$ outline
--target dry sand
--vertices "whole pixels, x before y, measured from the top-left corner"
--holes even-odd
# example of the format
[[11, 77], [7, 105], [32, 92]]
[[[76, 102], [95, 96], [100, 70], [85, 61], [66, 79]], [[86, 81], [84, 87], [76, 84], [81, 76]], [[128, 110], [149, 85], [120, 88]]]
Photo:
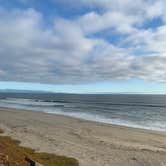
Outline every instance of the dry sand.
[[22, 141], [22, 145], [34, 148], [39, 151], [49, 152], [73, 157], [79, 160], [80, 166], [166, 166], [166, 133], [130, 128], [119, 126], [104, 124], [77, 119], [57, 115], [53, 115], [40, 112], [36, 112], [10, 109], [6, 109], [0, 108], [0, 128], [3, 128], [6, 132], [7, 135], [11, 136], [16, 139]]

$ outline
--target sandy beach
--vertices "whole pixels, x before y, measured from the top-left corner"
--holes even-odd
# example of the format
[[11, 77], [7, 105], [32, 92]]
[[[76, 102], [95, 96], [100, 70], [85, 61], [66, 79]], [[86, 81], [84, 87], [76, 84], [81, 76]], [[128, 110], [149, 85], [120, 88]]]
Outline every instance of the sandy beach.
[[76, 158], [79, 162], [81, 166], [166, 166], [166, 133], [154, 131], [137, 129], [119, 126], [104, 124], [77, 119], [63, 116], [48, 114], [40, 112], [36, 112], [21, 110], [8, 109], [0, 108], [0, 128], [5, 129], [5, 134], [10, 136], [21, 141], [21, 145], [33, 148], [39, 151], [53, 153], [60, 155], [64, 155]]

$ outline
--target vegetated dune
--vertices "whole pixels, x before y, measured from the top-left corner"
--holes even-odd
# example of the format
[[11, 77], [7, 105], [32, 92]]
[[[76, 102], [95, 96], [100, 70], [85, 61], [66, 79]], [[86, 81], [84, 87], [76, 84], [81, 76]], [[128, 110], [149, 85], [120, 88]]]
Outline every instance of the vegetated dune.
[[[26, 155], [27, 156], [33, 160], [36, 161], [44, 166], [77, 166], [79, 165], [77, 160], [73, 158], [69, 158], [64, 156], [59, 156], [52, 154], [44, 153], [40, 153], [34, 152], [36, 151], [32, 149], [19, 146], [20, 141], [14, 140], [7, 136], [0, 136], [0, 154], [2, 154], [8, 156], [9, 165], [12, 166], [18, 165], [19, 166], [29, 166], [29, 164], [25, 159]], [[1, 128], [0, 131], [1, 135], [3, 132], [3, 131]]]

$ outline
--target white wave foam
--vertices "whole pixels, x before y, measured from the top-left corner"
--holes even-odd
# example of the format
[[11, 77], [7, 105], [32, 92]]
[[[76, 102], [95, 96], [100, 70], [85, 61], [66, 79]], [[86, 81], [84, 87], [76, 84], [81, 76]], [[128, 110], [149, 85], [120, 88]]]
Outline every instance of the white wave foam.
[[166, 131], [166, 123], [162, 122], [164, 123], [158, 122], [144, 122], [144, 124], [140, 125], [142, 124], [136, 124], [136, 123], [120, 119], [115, 119], [107, 118], [101, 115], [94, 115], [89, 113], [85, 113], [79, 112], [80, 113], [72, 112], [66, 112], [55, 110], [57, 111], [53, 110], [55, 111], [45, 111], [43, 112], [54, 114], [63, 115], [68, 116], [85, 120], [97, 122], [109, 124], [124, 126], [128, 127], [144, 129], [158, 131]]

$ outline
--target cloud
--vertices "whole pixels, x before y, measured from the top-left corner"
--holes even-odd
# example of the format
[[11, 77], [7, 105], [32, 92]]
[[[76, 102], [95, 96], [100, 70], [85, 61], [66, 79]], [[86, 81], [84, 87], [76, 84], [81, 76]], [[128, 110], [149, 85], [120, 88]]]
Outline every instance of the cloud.
[[152, 56], [145, 56], [137, 59], [137, 64], [135, 64], [135, 67], [140, 70], [135, 70], [135, 76], [137, 76], [141, 79], [152, 81], [162, 82], [165, 83], [166, 81], [166, 66], [164, 65], [166, 62], [166, 55], [154, 55]]
[[[89, 53], [93, 47], [95, 41], [84, 37], [77, 27], [71, 25], [67, 20], [59, 19], [55, 20], [55, 26], [50, 29], [42, 26], [43, 21], [41, 14], [33, 9], [29, 9], [27, 10], [13, 10], [10, 14], [6, 11], [1, 11], [0, 14], [2, 19], [0, 21], [0, 56], [2, 60], [0, 63], [0, 70], [6, 73], [0, 80], [30, 81], [43, 82], [59, 82], [60, 73], [66, 73], [62, 70], [67, 66], [72, 70], [73, 67], [73, 71], [76, 65], [80, 65], [82, 56]], [[64, 27], [68, 27], [67, 29]], [[59, 71], [59, 75], [57, 74]]]
[[99, 0], [57, 0], [54, 2], [58, 2], [64, 5], [65, 4], [72, 8], [79, 8], [85, 7], [89, 8], [93, 10], [97, 8], [99, 10], [97, 11], [104, 12], [109, 11], [113, 12], [117, 11], [124, 14], [133, 14], [138, 16], [142, 16], [145, 18], [147, 17], [152, 18], [165, 15], [165, 13], [166, 1], [164, 0], [135, 0], [133, 3], [133, 0], [101, 0], [103, 1]]
[[[118, 1], [109, 0], [97, 1], [99, 0], [86, 1], [80, 0], [81, 4], [86, 5], [90, 3], [94, 4], [102, 9], [102, 13], [95, 10], [89, 11], [76, 17], [68, 19], [60, 16], [56, 16], [51, 25], [47, 25], [45, 18], [42, 13], [32, 8], [26, 9], [13, 9], [9, 11], [5, 9], [0, 9], [0, 69], [0, 80], [5, 81], [21, 81], [30, 82], [53, 83], [80, 83], [104, 81], [110, 81], [136, 79], [140, 79], [161, 82], [166, 82], [166, 44], [165, 40], [166, 32], [163, 9], [161, 3], [150, 3], [150, 1], [145, 1], [141, 0], [134, 3], [130, 0]], [[151, 27], [143, 28], [145, 22], [160, 17], [164, 21], [156, 28]], [[98, 37], [97, 34], [110, 29], [110, 38], [114, 35], [119, 39], [117, 44], [112, 42], [107, 38], [103, 37]]]
[[125, 41], [125, 42], [130, 44], [130, 45], [136, 49], [142, 49], [144, 51], [156, 53], [161, 54], [165, 54], [166, 52], [166, 42], [165, 38], [166, 32], [166, 25], [162, 25], [154, 30], [151, 29], [143, 30], [136, 31], [138, 32], [127, 37]]
[[116, 31], [120, 33], [130, 33], [134, 31], [135, 30], [134, 25], [139, 22], [139, 18], [132, 16], [128, 16], [119, 12], [107, 12], [101, 15], [94, 12], [93, 12], [86, 14], [77, 21], [78, 25], [82, 28], [85, 33], [94, 33], [102, 31], [107, 29], [111, 29]]

